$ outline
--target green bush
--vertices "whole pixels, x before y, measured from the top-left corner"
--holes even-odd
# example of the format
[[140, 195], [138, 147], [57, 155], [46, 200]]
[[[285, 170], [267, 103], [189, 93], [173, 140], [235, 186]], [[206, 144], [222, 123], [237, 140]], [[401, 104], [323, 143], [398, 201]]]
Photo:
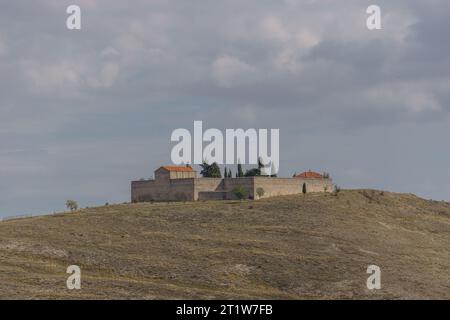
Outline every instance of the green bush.
[[257, 188], [256, 192], [259, 198], [263, 197], [265, 193], [265, 191], [262, 187], [258, 187], [260, 188]]
[[335, 185], [333, 194], [336, 196], [338, 196], [338, 195], [341, 190], [341, 188], [337, 185]]
[[247, 190], [242, 187], [243, 186], [239, 186], [233, 189], [234, 196], [235, 195], [238, 199], [242, 200], [246, 198], [247, 196]]

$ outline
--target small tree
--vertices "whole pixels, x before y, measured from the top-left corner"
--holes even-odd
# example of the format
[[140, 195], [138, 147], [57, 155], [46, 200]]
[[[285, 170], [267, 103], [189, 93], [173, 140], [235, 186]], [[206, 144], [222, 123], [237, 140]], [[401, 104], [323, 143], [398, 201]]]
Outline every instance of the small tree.
[[262, 169], [264, 168], [264, 163], [263, 165], [262, 160], [259, 156], [258, 161], [258, 166], [257, 168], [253, 168], [249, 170], [246, 170], [245, 175], [243, 176], [248, 177], [257, 176], [261, 176]]
[[216, 178], [222, 178], [222, 174], [221, 173], [220, 168], [216, 162], [213, 162], [211, 166], [211, 176], [209, 177]]
[[265, 191], [262, 187], [258, 187], [256, 191], [257, 194], [259, 198], [263, 197], [265, 193]]
[[237, 171], [236, 176], [239, 177], [243, 177], [244, 175], [244, 174], [241, 163], [238, 160]]
[[245, 177], [260, 176], [260, 169], [258, 168], [252, 168], [254, 169], [247, 170], [245, 174]]
[[72, 212], [77, 210], [78, 209], [78, 205], [76, 201], [72, 200], [67, 200], [66, 203], [66, 207]]
[[334, 190], [335, 195], [337, 195], [341, 190], [341, 188], [337, 185], [335, 185]]
[[200, 164], [200, 166], [202, 169], [200, 172], [200, 174], [204, 177], [210, 177], [210, 166], [207, 162], [207, 161], [204, 160], [202, 164]]
[[200, 173], [203, 177], [208, 178], [220, 178], [222, 177], [220, 169], [217, 163], [215, 161], [214, 163], [210, 165], [205, 161], [202, 161], [204, 162], [200, 165], [202, 169]]
[[246, 198], [247, 196], [247, 190], [242, 187], [243, 186], [237, 186], [239, 187], [235, 187], [233, 190], [234, 195], [240, 200], [242, 200]]

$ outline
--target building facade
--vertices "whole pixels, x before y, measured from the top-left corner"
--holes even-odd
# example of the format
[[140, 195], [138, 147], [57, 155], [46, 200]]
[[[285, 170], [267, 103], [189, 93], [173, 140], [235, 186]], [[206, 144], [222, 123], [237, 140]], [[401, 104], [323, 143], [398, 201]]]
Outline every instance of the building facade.
[[284, 195], [298, 194], [304, 192], [308, 193], [315, 192], [333, 192], [333, 184], [331, 179], [310, 171], [301, 174], [290, 178], [267, 177], [262, 176], [231, 178], [198, 178], [195, 170], [188, 166], [163, 166], [156, 170], [154, 175], [155, 179], [134, 181], [131, 182], [131, 202], [137, 202], [160, 201], [185, 201], [208, 200], [231, 200], [236, 199], [235, 190], [238, 187], [245, 189], [248, 199], [256, 199]]

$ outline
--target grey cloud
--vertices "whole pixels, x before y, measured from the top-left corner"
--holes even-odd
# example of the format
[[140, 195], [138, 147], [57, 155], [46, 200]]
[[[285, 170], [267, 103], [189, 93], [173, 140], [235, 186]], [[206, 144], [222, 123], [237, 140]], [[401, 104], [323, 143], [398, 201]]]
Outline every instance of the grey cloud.
[[[415, 192], [428, 197], [446, 198], [450, 191], [448, 171], [444, 160], [450, 156], [442, 146], [449, 120], [450, 48], [443, 31], [450, 29], [449, 1], [435, 0], [429, 5], [421, 1], [378, 1], [383, 13], [383, 31], [370, 33], [365, 27], [365, 10], [370, 1], [236, 1], [135, 1], [128, 3], [121, 1], [87, 0], [79, 1], [82, 11], [82, 31], [74, 32], [65, 29], [65, 9], [71, 1], [41, 0], [4, 2], [0, 15], [0, 180], [0, 214], [53, 211], [62, 208], [66, 197], [77, 198], [83, 205], [128, 200], [128, 179], [151, 176], [154, 167], [170, 160], [170, 132], [179, 127], [191, 128], [194, 120], [203, 120], [207, 126], [221, 129], [238, 127], [281, 128], [281, 173], [285, 175], [304, 169], [328, 170], [335, 176], [337, 183], [345, 187], [374, 187]], [[411, 136], [420, 141], [413, 148]]]

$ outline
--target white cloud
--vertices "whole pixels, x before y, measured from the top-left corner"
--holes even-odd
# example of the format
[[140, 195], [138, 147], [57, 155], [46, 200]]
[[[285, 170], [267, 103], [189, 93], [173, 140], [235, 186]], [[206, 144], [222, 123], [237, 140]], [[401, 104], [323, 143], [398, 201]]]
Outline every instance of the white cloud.
[[253, 69], [250, 65], [238, 59], [238, 58], [227, 55], [223, 55], [218, 58], [213, 62], [212, 66], [212, 70], [213, 76], [219, 86], [224, 87], [230, 87], [234, 85], [242, 84], [248, 81], [251, 76]]
[[281, 70], [286, 70], [292, 73], [299, 73], [302, 69], [302, 65], [300, 57], [300, 55], [297, 49], [293, 48], [286, 48], [282, 50], [281, 50], [275, 58], [274, 63], [277, 68]]
[[90, 67], [88, 63], [80, 63], [67, 60], [57, 62], [44, 64], [39, 64], [32, 61], [27, 61], [22, 64], [22, 71], [25, 77], [31, 86], [32, 91], [43, 94], [53, 92], [67, 97], [80, 94], [80, 91], [88, 87], [97, 88], [107, 88], [113, 85], [119, 74], [119, 64], [111, 62], [105, 62], [94, 68]]
[[115, 57], [120, 56], [120, 52], [114, 48], [110, 46], [108, 46], [102, 50], [101, 55], [103, 57]]
[[291, 36], [290, 32], [286, 29], [278, 18], [273, 16], [271, 16], [263, 19], [261, 23], [261, 29], [263, 36], [270, 40], [274, 40], [284, 42], [289, 41], [291, 40]]
[[84, 65], [67, 60], [63, 60], [58, 62], [43, 64], [33, 61], [26, 61], [21, 64], [23, 74], [35, 90], [43, 92], [51, 92], [54, 90], [58, 90], [66, 88], [68, 86], [77, 88], [82, 82], [82, 75], [85, 71]]
[[[389, 187], [390, 180], [384, 168], [397, 158], [393, 152], [414, 133], [416, 140], [425, 135], [430, 143], [414, 144], [409, 158], [413, 161], [422, 155], [442, 154], [434, 159], [430, 171], [437, 173], [435, 194], [449, 196], [448, 185], [439, 182], [439, 173], [446, 170], [448, 155], [442, 147], [448, 130], [450, 62], [448, 42], [442, 40], [442, 30], [449, 30], [448, 1], [435, 0], [433, 6], [427, 6], [422, 0], [394, 1], [381, 0], [383, 28], [380, 32], [369, 32], [365, 25], [367, 5], [356, 0], [342, 1], [287, 0], [283, 1], [217, 1], [183, 2], [168, 0], [137, 0], [131, 5], [123, 1], [87, 0], [77, 3], [82, 8], [83, 30], [73, 33], [65, 28], [65, 8], [59, 0], [44, 0], [25, 4], [19, 1], [4, 2], [0, 15], [4, 28], [0, 32], [0, 133], [0, 145], [10, 150], [25, 148], [38, 144], [79, 145], [75, 152], [60, 150], [64, 156], [51, 157], [50, 169], [57, 168], [43, 185], [38, 166], [33, 174], [33, 163], [48, 164], [47, 158], [40, 162], [37, 154], [11, 153], [7, 163], [12, 169], [1, 172], [0, 187], [18, 195], [15, 199], [0, 195], [0, 203], [10, 211], [17, 212], [25, 181], [31, 192], [38, 191], [42, 207], [52, 211], [51, 195], [69, 190], [72, 196], [80, 195], [81, 203], [95, 193], [96, 181], [104, 177], [108, 181], [100, 188], [108, 202], [128, 197], [128, 181], [130, 177], [151, 176], [151, 168], [171, 158], [167, 138], [174, 127], [187, 127], [199, 116], [212, 127], [280, 127], [282, 141], [285, 145], [283, 174], [303, 166], [331, 167], [338, 176], [340, 185], [374, 182]], [[405, 164], [399, 156], [404, 172], [395, 172], [396, 181], [408, 181], [411, 171], [427, 162], [425, 158], [413, 165]], [[391, 143], [387, 159], [377, 154], [387, 141], [407, 131], [404, 138]], [[364, 169], [366, 175], [360, 179], [355, 172], [344, 172], [347, 167]], [[124, 146], [139, 138], [142, 146], [123, 151]], [[114, 141], [119, 141], [106, 156], [102, 146]], [[398, 128], [407, 123], [410, 127], [386, 135], [386, 128]], [[384, 136], [378, 149], [366, 142]], [[22, 209], [36, 210], [31, 204], [21, 203]], [[76, 181], [68, 181], [64, 178], [69, 170]], [[309, 151], [301, 155], [292, 145]], [[110, 161], [125, 162], [124, 166], [113, 166]], [[24, 18], [32, 28], [23, 29]], [[374, 133], [361, 137], [371, 127]], [[139, 167], [125, 161], [141, 162]], [[118, 149], [122, 158], [114, 157]], [[434, 166], [440, 158], [443, 164]]]
[[295, 39], [299, 48], [310, 48], [315, 46], [320, 43], [320, 37], [316, 34], [310, 30], [304, 29], [306, 30], [301, 30], [296, 34]]
[[119, 74], [119, 66], [115, 63], [104, 63], [96, 76], [93, 76], [87, 80], [88, 85], [94, 88], [108, 88], [112, 86], [117, 78]]
[[390, 83], [373, 87], [367, 91], [366, 96], [370, 102], [370, 105], [384, 108], [389, 107], [394, 108], [391, 110], [400, 109], [413, 113], [432, 112], [443, 111], [442, 107], [439, 102], [431, 92], [424, 91], [421, 87], [413, 83]]

